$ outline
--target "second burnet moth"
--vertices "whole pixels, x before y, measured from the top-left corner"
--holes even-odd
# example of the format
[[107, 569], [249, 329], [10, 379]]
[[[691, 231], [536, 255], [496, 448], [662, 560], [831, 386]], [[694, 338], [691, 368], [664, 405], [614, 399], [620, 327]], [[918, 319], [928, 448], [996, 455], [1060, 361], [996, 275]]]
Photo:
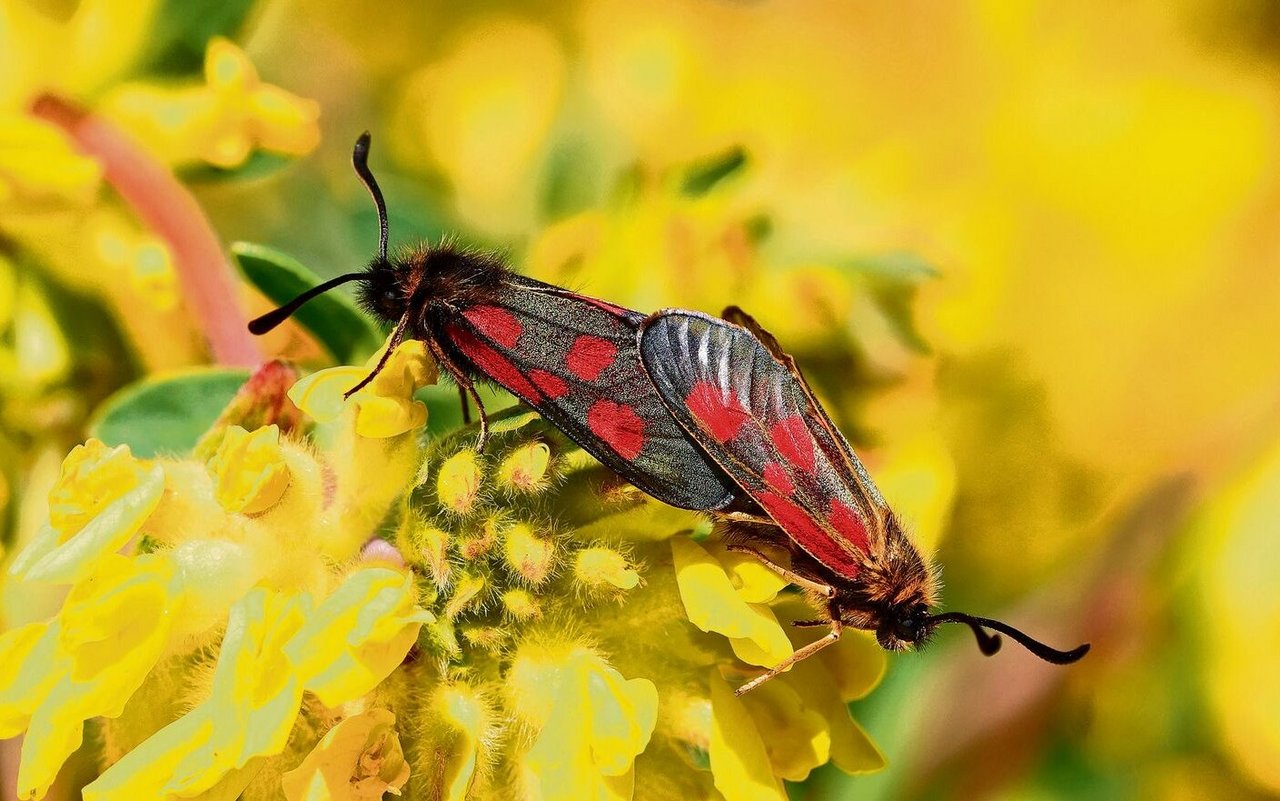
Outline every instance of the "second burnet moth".
[[381, 361], [348, 395], [363, 387], [381, 370], [393, 349], [406, 337], [422, 340], [438, 363], [476, 404], [480, 418], [480, 450], [486, 438], [486, 417], [473, 383], [486, 379], [521, 398], [602, 463], [646, 493], [673, 506], [703, 511], [726, 509], [740, 493], [734, 484], [702, 453], [670, 415], [642, 371], [635, 334], [645, 315], [516, 274], [494, 255], [448, 245], [414, 247], [389, 257], [385, 200], [367, 164], [371, 135], [364, 133], [353, 149], [353, 166], [374, 200], [380, 222], [379, 252], [364, 269], [339, 276], [313, 288], [248, 324], [254, 334], [269, 332], [309, 300], [340, 285], [356, 281], [362, 306], [393, 329]]
[[[873, 631], [883, 648], [897, 650], [922, 645], [940, 624], [959, 623], [970, 626], [984, 654], [999, 650], [1000, 637], [983, 631], [986, 627], [1010, 636], [1040, 658], [1059, 665], [1075, 662], [1089, 650], [1088, 643], [1066, 652], [1049, 647], [1003, 622], [957, 612], [933, 613], [938, 594], [938, 576], [907, 535], [856, 455], [819, 403], [791, 357], [782, 350], [775, 338], [739, 309], [730, 306], [723, 320], [684, 310], [667, 310], [653, 315], [642, 324], [639, 336], [641, 360], [660, 397], [688, 434], [767, 515], [760, 523], [728, 518], [723, 523], [729, 548], [751, 553], [784, 578], [806, 591], [826, 617], [805, 624], [831, 627], [827, 635], [797, 650], [788, 660], [737, 688], [744, 693], [839, 639], [844, 626]], [[790, 565], [778, 564], [763, 552], [762, 545], [777, 546], [790, 555]]]

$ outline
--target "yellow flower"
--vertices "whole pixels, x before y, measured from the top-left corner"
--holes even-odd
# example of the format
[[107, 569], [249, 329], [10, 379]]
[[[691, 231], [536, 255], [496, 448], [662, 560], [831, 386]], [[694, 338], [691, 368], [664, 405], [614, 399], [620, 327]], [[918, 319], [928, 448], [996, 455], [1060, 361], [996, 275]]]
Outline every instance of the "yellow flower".
[[128, 753], [84, 790], [84, 799], [161, 798], [173, 795], [192, 796], [218, 787], [234, 798], [250, 778], [232, 772], [258, 757], [276, 753], [283, 749], [302, 700], [302, 684], [283, 649], [304, 624], [305, 610], [300, 598], [258, 588], [246, 595], [233, 607], [215, 671], [209, 698]]
[[130, 282], [138, 295], [148, 301], [155, 310], [163, 312], [173, 310], [178, 304], [178, 279], [169, 249], [161, 239], [149, 233], [142, 232], [115, 211], [97, 210], [88, 224], [89, 239], [94, 251], [115, 276], [123, 276]]
[[236, 168], [245, 162], [256, 147], [288, 155], [305, 155], [319, 143], [319, 105], [262, 82], [246, 54], [231, 41], [215, 36], [207, 46], [204, 69], [205, 85], [174, 87], [134, 84], [119, 88], [104, 101], [106, 110], [172, 164], [201, 160], [222, 168]]
[[10, 568], [10, 574], [34, 581], [69, 583], [76, 581], [93, 569], [95, 559], [124, 547], [137, 532], [158, 504], [164, 489], [164, 472], [158, 465], [150, 465], [133, 458], [127, 445], [109, 448], [99, 440], [92, 439], [72, 450], [64, 461], [59, 479], [49, 496], [50, 521], [17, 557]]
[[347, 408], [355, 408], [355, 431], [361, 436], [371, 438], [386, 438], [399, 435], [425, 424], [427, 417], [426, 405], [412, 398], [416, 390], [435, 382], [437, 378], [436, 367], [429, 357], [424, 344], [418, 340], [407, 340], [398, 346], [377, 377], [349, 399], [343, 395], [359, 383], [378, 362], [382, 351], [373, 355], [363, 368], [339, 367], [322, 370], [300, 380], [288, 392], [290, 399], [301, 409], [319, 422], [329, 422], [338, 418]]
[[656, 724], [658, 697], [655, 685], [645, 678], [626, 679], [592, 650], [582, 646], [545, 646], [528, 643], [517, 652], [508, 681], [511, 705], [520, 720], [538, 732], [536, 741], [520, 761], [520, 780], [529, 796], [546, 801], [588, 799], [631, 799], [634, 760], [647, 746]]
[[375, 708], [343, 720], [329, 730], [298, 768], [284, 774], [282, 784], [287, 801], [379, 801], [387, 791], [397, 795], [411, 775], [395, 728], [396, 716], [387, 709]]
[[280, 430], [275, 424], [249, 432], [237, 425], [228, 426], [215, 454], [208, 463], [208, 467], [215, 480], [215, 492], [217, 500], [227, 511], [253, 515], [265, 511], [277, 503], [291, 482], [291, 474], [280, 446]]
[[[793, 650], [786, 632], [765, 602], [773, 596], [766, 590], [771, 583], [760, 582], [767, 588], [764, 592], [755, 584], [747, 584], [743, 590], [735, 588], [724, 565], [698, 543], [686, 537], [677, 537], [670, 540], [679, 591], [690, 621], [703, 631], [720, 633], [728, 637], [733, 651], [740, 659], [751, 664], [772, 667], [791, 655]], [[763, 598], [762, 602], [749, 602], [746, 598]]]
[[1280, 766], [1275, 759], [1280, 738], [1280, 679], [1274, 669], [1274, 658], [1280, 647], [1280, 586], [1275, 579], [1280, 568], [1280, 555], [1274, 545], [1275, 523], [1280, 512], [1280, 446], [1275, 444], [1232, 480], [1202, 516], [1188, 538], [1200, 591], [1196, 595], [1201, 619], [1214, 621], [1215, 633], [1229, 646], [1208, 648], [1201, 682], [1212, 714], [1220, 730], [1226, 755], [1258, 783], [1280, 792]]
[[60, 679], [60, 674], [48, 668], [55, 662], [59, 631], [55, 623], [35, 622], [0, 634], [0, 739], [6, 739], [22, 733], [28, 725], [32, 715], [46, 696], [53, 683]]
[[349, 575], [338, 588], [307, 616], [307, 623], [285, 649], [307, 688], [316, 694], [325, 705], [335, 706], [369, 692], [399, 665], [416, 639], [422, 624], [434, 621], [434, 616], [417, 606], [417, 594], [410, 574], [384, 567], [370, 567], [358, 570]]
[[754, 720], [748, 711], [743, 700], [735, 696], [718, 671], [713, 669], [710, 678], [712, 713], [712, 726], [709, 751], [710, 765], [716, 788], [727, 801], [786, 801], [787, 797], [780, 780], [773, 772], [766, 747]]
[[165, 650], [179, 599], [173, 589], [173, 564], [156, 555], [131, 559], [111, 553], [99, 559], [97, 569], [70, 591], [57, 618], [48, 625], [41, 639], [33, 643], [34, 632], [27, 630], [16, 646], [30, 649], [23, 657], [25, 670], [44, 672], [45, 678], [26, 691], [32, 694], [13, 709], [0, 707], [0, 719], [19, 723], [23, 712], [31, 717], [21, 725], [27, 732], [17, 779], [22, 797], [43, 797], [66, 759], [80, 746], [84, 721], [96, 717], [117, 718]]
[[96, 196], [101, 177], [101, 169], [95, 161], [79, 154], [61, 131], [53, 126], [25, 115], [0, 112], [0, 206], [8, 213], [20, 213], [52, 205], [77, 205], [90, 203]]
[[515, 523], [504, 531], [503, 556], [509, 568], [530, 584], [541, 584], [550, 576], [556, 557], [554, 546], [549, 539], [537, 536], [529, 525], [524, 523]]

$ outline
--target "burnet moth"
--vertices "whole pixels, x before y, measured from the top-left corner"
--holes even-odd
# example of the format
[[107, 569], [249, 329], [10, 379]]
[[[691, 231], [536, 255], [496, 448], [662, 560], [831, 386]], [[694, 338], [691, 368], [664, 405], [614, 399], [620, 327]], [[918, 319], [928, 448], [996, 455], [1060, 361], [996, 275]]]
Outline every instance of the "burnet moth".
[[[854, 452], [817, 401], [792, 358], [781, 349], [775, 338], [739, 309], [730, 306], [723, 320], [685, 310], [668, 310], [651, 315], [640, 327], [640, 358], [660, 397], [687, 433], [768, 516], [763, 524], [730, 519], [724, 522], [728, 547], [753, 554], [771, 569], [806, 592], [827, 617], [797, 625], [830, 626], [829, 634], [799, 649], [783, 663], [737, 688], [739, 696], [839, 639], [844, 626], [873, 631], [882, 647], [894, 651], [923, 645], [941, 623], [962, 623], [972, 628], [982, 652], [990, 656], [1000, 648], [1000, 636], [986, 633], [984, 627], [1007, 634], [1045, 662], [1072, 664], [1088, 652], [1088, 643], [1066, 652], [1053, 649], [1003, 622], [956, 612], [933, 614], [938, 594], [938, 575], [910, 540]], [[790, 567], [777, 564], [761, 551], [761, 544], [775, 545], [790, 553]]]
[[367, 164], [371, 136], [366, 132], [355, 142], [352, 164], [376, 205], [380, 227], [378, 253], [364, 269], [339, 276], [313, 288], [248, 324], [251, 333], [262, 334], [273, 329], [309, 300], [344, 283], [358, 282], [361, 305], [393, 330], [380, 363], [347, 394], [361, 389], [382, 369], [389, 355], [404, 337], [422, 339], [437, 362], [478, 407], [480, 431], [477, 449], [483, 449], [487, 430], [485, 413], [474, 385], [477, 380], [492, 381], [526, 402], [598, 460], [646, 493], [672, 506], [703, 511], [725, 509], [741, 492], [692, 442], [666, 409], [641, 369], [636, 336], [643, 314], [512, 273], [495, 255], [446, 245], [415, 247], [388, 257], [388, 224], [384, 198]]

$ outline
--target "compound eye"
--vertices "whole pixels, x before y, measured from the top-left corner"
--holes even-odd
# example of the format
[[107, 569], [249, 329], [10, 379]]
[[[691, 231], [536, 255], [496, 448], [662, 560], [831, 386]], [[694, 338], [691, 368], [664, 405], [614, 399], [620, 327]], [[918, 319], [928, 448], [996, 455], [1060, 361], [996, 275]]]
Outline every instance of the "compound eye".
[[383, 294], [383, 301], [389, 304], [395, 304], [399, 299], [399, 293], [393, 288], [387, 288]]

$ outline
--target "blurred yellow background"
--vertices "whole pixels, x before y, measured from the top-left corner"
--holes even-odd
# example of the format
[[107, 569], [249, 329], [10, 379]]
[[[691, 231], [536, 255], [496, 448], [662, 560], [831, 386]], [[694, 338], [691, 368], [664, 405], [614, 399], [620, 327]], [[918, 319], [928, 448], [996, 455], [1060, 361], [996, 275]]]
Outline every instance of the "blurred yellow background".
[[[121, 197], [127, 191], [32, 104], [49, 92], [78, 104], [135, 139], [194, 194], [220, 241], [267, 243], [327, 278], [367, 261], [377, 240], [373, 208], [348, 167], [351, 144], [363, 129], [373, 132], [373, 166], [389, 199], [393, 243], [447, 235], [504, 251], [518, 270], [638, 309], [744, 305], [794, 351], [891, 500], [945, 567], [945, 606], [1008, 620], [1064, 648], [1089, 638], [1095, 651], [1072, 669], [1051, 668], [1014, 649], [986, 661], [961, 632], [947, 632], [928, 652], [893, 657], [886, 682], [854, 711], [890, 759], [886, 772], [855, 778], [827, 768], [791, 791], [798, 798], [1258, 798], [1280, 796], [1280, 276], [1280, 14], [1268, 0], [1045, 4], [1004, 0], [966, 3], [730, 2], [418, 3], [0, 0], [0, 536], [8, 554], [35, 529], [63, 453], [84, 437], [95, 406], [138, 377], [212, 362], [218, 351], [167, 240]], [[297, 329], [242, 346], [322, 365], [322, 353]], [[5, 596], [0, 624], [46, 615], [48, 599]], [[271, 305], [239, 280], [224, 314], [234, 322]]]

